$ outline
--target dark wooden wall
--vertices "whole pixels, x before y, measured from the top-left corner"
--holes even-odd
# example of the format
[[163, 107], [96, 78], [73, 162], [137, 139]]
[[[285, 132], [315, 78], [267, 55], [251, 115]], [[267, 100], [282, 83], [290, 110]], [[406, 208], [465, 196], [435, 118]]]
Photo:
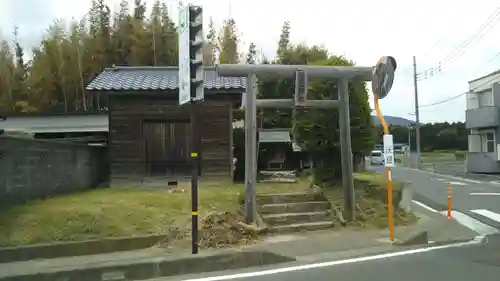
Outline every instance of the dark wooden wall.
[[[145, 94], [141, 96], [110, 95], [109, 110], [109, 122], [110, 130], [108, 142], [111, 175], [113, 178], [148, 177], [148, 169], [146, 164], [144, 132], [145, 125], [155, 122], [163, 123], [184, 122], [190, 122], [190, 112], [188, 106], [182, 107], [178, 106], [177, 100], [167, 99]], [[232, 178], [232, 100], [205, 100], [200, 108], [201, 152], [201, 161], [202, 177], [223, 177]]]

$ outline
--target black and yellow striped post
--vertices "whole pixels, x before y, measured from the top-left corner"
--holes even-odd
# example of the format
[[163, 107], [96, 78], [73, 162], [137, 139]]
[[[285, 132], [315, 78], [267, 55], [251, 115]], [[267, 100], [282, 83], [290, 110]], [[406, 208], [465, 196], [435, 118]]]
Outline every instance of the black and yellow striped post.
[[198, 153], [191, 153], [192, 165], [192, 170], [191, 191], [192, 209], [191, 213], [192, 217], [192, 254], [198, 254], [198, 174], [197, 163]]
[[201, 142], [199, 130], [199, 109], [200, 104], [195, 101], [191, 101], [191, 154], [190, 152], [191, 159], [191, 198], [192, 234], [192, 254], [197, 254], [199, 250], [199, 239], [198, 216], [198, 190], [200, 170], [200, 142]]

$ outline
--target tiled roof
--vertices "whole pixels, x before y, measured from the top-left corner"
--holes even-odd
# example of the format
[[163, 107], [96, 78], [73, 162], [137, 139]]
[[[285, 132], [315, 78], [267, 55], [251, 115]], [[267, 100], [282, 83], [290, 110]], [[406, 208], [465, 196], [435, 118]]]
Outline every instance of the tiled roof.
[[[149, 90], [172, 90], [178, 88], [178, 67], [114, 67], [106, 69], [102, 72], [88, 85], [86, 89], [92, 91], [111, 91], [130, 90], [134, 91]], [[234, 89], [244, 91], [246, 87], [246, 77], [219, 77], [213, 67], [207, 67], [205, 70], [205, 89]]]

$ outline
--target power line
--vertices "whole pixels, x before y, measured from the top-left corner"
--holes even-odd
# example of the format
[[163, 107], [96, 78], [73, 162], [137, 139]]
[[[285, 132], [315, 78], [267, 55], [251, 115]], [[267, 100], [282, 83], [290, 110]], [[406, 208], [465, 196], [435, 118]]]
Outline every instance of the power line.
[[458, 95], [447, 98], [447, 99], [432, 103], [418, 106], [418, 108], [428, 107], [437, 105], [448, 102], [449, 101], [453, 100], [464, 95], [468, 93], [469, 92], [465, 92], [465, 93], [458, 94]]
[[[494, 77], [468, 91], [445, 99], [440, 101], [428, 104], [423, 105], [419, 105], [418, 108], [429, 107], [445, 103], [458, 98], [467, 94], [489, 83], [498, 78], [499, 77]], [[411, 115], [415, 114], [415, 112], [414, 112], [410, 112], [412, 113], [407, 113]]]
[[486, 34], [486, 30], [487, 30], [493, 26], [496, 21], [498, 21], [498, 18], [497, 18], [500, 14], [500, 8], [499, 6], [491, 16], [483, 23], [470, 40], [466, 40], [459, 48], [458, 50], [447, 57], [445, 57], [441, 63], [442, 65], [451, 62], [459, 57], [464, 53], [466, 49], [474, 40], [479, 39]]
[[488, 30], [495, 26], [500, 19], [500, 5], [494, 13], [490, 15], [486, 21], [477, 29], [471, 37], [467, 39], [454, 51], [450, 53], [443, 59], [438, 63], [436, 67], [429, 68], [421, 72], [417, 75], [419, 80], [425, 80], [433, 76], [439, 72], [441, 72], [443, 67], [452, 63], [460, 58], [471, 44], [479, 40], [486, 35]]

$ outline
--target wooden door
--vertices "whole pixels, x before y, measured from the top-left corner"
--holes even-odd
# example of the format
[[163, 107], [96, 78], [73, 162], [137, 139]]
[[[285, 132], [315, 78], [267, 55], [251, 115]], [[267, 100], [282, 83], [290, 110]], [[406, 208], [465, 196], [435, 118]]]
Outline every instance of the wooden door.
[[189, 170], [190, 137], [189, 122], [144, 122], [143, 127], [144, 147], [146, 171], [149, 176], [157, 176], [176, 177], [189, 175]]

